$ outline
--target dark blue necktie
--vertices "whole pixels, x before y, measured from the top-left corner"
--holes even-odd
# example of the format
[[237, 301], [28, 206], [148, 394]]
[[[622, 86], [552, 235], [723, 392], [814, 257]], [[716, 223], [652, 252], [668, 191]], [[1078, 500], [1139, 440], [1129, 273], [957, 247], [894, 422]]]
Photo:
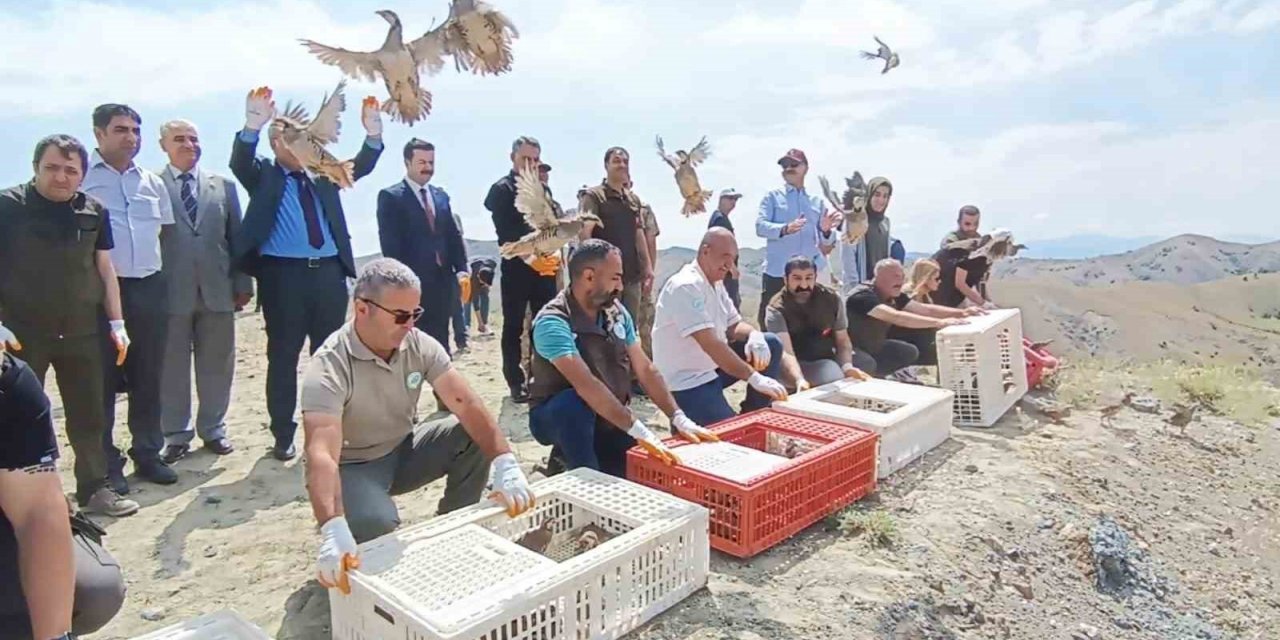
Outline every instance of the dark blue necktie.
[[310, 181], [303, 171], [290, 172], [290, 176], [296, 179], [299, 185], [299, 198], [304, 214], [304, 218], [307, 230], [308, 240], [311, 247], [318, 249], [323, 246], [324, 240], [319, 215]]
[[182, 183], [180, 191], [180, 196], [186, 211], [193, 226], [196, 224], [198, 205], [193, 192], [192, 183], [194, 178], [190, 173], [184, 172], [179, 177]]

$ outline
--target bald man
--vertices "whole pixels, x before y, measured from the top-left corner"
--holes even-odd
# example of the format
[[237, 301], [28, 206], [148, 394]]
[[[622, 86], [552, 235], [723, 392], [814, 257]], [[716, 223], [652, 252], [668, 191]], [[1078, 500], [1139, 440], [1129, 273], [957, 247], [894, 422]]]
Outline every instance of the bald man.
[[724, 396], [724, 389], [740, 381], [747, 381], [750, 387], [740, 409], [745, 412], [765, 407], [772, 401], [787, 398], [786, 390], [777, 380], [781, 365], [782, 344], [775, 334], [761, 332], [744, 322], [724, 286], [724, 278], [733, 272], [738, 254], [736, 239], [730, 231], [717, 227], [708, 230], [700, 243], [697, 258], [668, 279], [658, 296], [653, 334], [654, 363], [672, 391], [678, 406], [692, 420], [701, 425], [710, 425], [736, 415]]

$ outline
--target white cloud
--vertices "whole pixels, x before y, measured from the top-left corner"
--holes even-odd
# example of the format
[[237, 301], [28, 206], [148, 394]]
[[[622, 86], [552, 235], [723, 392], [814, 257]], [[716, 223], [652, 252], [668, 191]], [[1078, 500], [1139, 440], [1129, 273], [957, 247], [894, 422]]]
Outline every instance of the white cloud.
[[1270, 2], [1255, 8], [1241, 18], [1235, 25], [1236, 29], [1243, 32], [1253, 32], [1262, 31], [1280, 25], [1280, 2]]

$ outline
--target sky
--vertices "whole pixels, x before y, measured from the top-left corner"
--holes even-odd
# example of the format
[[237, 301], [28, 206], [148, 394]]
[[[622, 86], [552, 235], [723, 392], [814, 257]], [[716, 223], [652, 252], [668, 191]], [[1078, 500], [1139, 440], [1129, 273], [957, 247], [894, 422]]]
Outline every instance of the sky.
[[[735, 212], [741, 245], [760, 246], [750, 224], [765, 193], [783, 184], [775, 161], [791, 147], [803, 149], [812, 163], [808, 186], [817, 194], [817, 176], [886, 175], [896, 187], [889, 211], [895, 233], [911, 251], [929, 251], [950, 227], [961, 204], [980, 206], [985, 227], [1009, 227], [1021, 241], [1091, 233], [1127, 237], [1199, 233], [1221, 237], [1280, 238], [1275, 193], [1280, 168], [1280, 0], [982, 0], [699, 0], [494, 0], [520, 29], [512, 72], [498, 77], [457, 73], [451, 65], [423, 82], [434, 94], [433, 114], [413, 127], [386, 122], [386, 150], [375, 171], [342, 196], [357, 255], [377, 252], [375, 193], [403, 177], [400, 147], [412, 136], [437, 145], [436, 185], [446, 188], [470, 238], [493, 239], [493, 224], [482, 203], [490, 185], [510, 169], [510, 142], [522, 134], [539, 138], [558, 199], [568, 208], [578, 187], [603, 179], [603, 150], [618, 144], [631, 150], [635, 191], [655, 208], [663, 229], [660, 246], [696, 246], [707, 217], [683, 218], [672, 172], [657, 156], [653, 137], [662, 135], [669, 151], [688, 148], [706, 135], [713, 154], [698, 170], [704, 189], [736, 188], [745, 195]], [[137, 162], [157, 170], [167, 161], [158, 145], [160, 123], [181, 116], [198, 124], [204, 147], [203, 168], [225, 174], [232, 138], [243, 125], [244, 93], [260, 84], [274, 88], [277, 102], [301, 101], [313, 111], [342, 75], [308, 55], [298, 38], [370, 52], [380, 46], [388, 25], [373, 12], [387, 7], [399, 12], [408, 34], [422, 33], [447, 15], [447, 0], [396, 2], [269, 0], [188, 3], [61, 0], [34, 5], [1, 1], [0, 29], [0, 147], [11, 151], [0, 165], [0, 185], [30, 179], [30, 149], [47, 133], [71, 133], [93, 147], [90, 111], [101, 102], [127, 102], [142, 114], [145, 143]], [[351, 157], [361, 145], [360, 97], [385, 97], [383, 86], [352, 81], [338, 156]], [[859, 59], [858, 50], [874, 48], [876, 34], [900, 52], [901, 66], [882, 76], [879, 62]]]

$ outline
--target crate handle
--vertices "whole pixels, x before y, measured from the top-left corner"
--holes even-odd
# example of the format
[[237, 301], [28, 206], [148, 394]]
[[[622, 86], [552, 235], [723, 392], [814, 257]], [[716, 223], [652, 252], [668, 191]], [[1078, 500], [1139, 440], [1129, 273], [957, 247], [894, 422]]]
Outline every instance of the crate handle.
[[394, 616], [377, 605], [374, 605], [374, 613], [386, 621], [386, 622], [394, 627], [396, 623]]

